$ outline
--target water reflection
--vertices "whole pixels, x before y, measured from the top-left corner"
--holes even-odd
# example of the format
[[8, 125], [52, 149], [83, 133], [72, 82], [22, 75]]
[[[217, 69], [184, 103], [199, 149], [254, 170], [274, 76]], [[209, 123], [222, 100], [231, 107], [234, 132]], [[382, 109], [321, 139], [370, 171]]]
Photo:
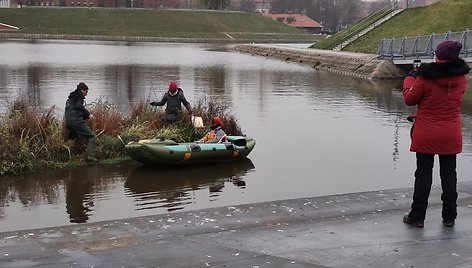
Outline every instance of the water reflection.
[[196, 190], [208, 189], [209, 193], [209, 200], [213, 201], [217, 199], [225, 186], [234, 186], [240, 189], [245, 189], [246, 185], [244, 178], [248, 171], [254, 170], [254, 165], [250, 159], [245, 158], [235, 162], [213, 163], [209, 163], [201, 165], [192, 165], [181, 167], [156, 167], [143, 165], [134, 169], [128, 177], [124, 185], [127, 190], [127, 195], [132, 197], [137, 210], [144, 210], [165, 207], [168, 211], [181, 210], [187, 205], [195, 202], [195, 198], [194, 194]]
[[66, 210], [68, 214], [71, 223], [82, 223], [87, 222], [91, 213], [93, 212], [94, 202], [92, 195], [95, 183], [98, 179], [97, 174], [97, 168], [88, 168], [84, 170], [85, 174], [81, 172], [81, 176], [73, 176], [73, 174], [77, 174], [77, 172], [69, 172], [68, 177], [65, 182]]
[[[87, 222], [94, 212], [95, 202], [105, 199], [119, 181], [123, 181], [123, 176], [130, 168], [130, 164], [122, 166], [112, 167], [87, 166], [79, 169], [66, 169], [49, 171], [13, 177], [3, 177], [0, 186], [0, 218], [4, 220], [0, 225], [1, 230], [8, 230], [13, 227], [29, 226], [29, 228], [52, 225]], [[36, 215], [35, 221], [20, 221], [24, 216], [29, 214]], [[61, 212], [64, 206], [69, 220], [65, 219]], [[15, 212], [17, 210], [22, 211], [22, 213]]]
[[[168, 211], [180, 210], [196, 205], [196, 196], [209, 202], [216, 201], [224, 191], [225, 187], [233, 187], [240, 190], [246, 189], [246, 183], [243, 177], [255, 169], [251, 160], [246, 158], [234, 162], [196, 165], [191, 165], [183, 167], [162, 167], [142, 166], [134, 162], [127, 162], [115, 167], [108, 167], [92, 165], [78, 169], [57, 170], [15, 177], [3, 177], [0, 186], [0, 231], [63, 225], [70, 223], [82, 223], [113, 218], [123, 218], [132, 215], [136, 216]], [[23, 221], [34, 216], [35, 220]], [[67, 217], [64, 217], [64, 206]]]

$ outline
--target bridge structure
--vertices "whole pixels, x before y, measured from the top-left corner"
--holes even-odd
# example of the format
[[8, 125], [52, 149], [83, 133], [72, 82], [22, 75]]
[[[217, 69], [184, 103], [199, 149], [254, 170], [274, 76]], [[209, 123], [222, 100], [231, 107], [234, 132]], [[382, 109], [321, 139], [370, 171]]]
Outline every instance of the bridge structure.
[[470, 64], [472, 61], [472, 32], [468, 29], [462, 32], [450, 32], [442, 34], [433, 34], [425, 36], [410, 37], [386, 39], [381, 40], [378, 51], [379, 58], [384, 59], [390, 59], [396, 65], [412, 65], [414, 60], [419, 60], [422, 62], [430, 62], [434, 61], [434, 51], [439, 43], [445, 40], [455, 40], [461, 42], [463, 46], [460, 57]]

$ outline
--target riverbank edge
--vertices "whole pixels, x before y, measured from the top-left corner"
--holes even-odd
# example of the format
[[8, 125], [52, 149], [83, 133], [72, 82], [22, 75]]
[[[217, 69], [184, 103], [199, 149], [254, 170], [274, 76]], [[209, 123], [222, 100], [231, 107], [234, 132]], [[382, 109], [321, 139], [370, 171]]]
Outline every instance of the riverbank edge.
[[322, 70], [360, 78], [373, 80], [390, 79], [402, 79], [406, 74], [389, 60], [380, 60], [376, 54], [370, 54], [350, 52], [314, 49], [292, 48], [259, 44], [238, 44], [231, 49], [234, 51], [287, 61], [309, 66], [317, 70]]
[[472, 257], [470, 224], [466, 224], [472, 219], [472, 182], [460, 182], [458, 186], [459, 197], [458, 204], [459, 217], [455, 228], [443, 227], [441, 220], [441, 185], [434, 185], [431, 192], [428, 214], [424, 229], [412, 227], [402, 222], [402, 218], [410, 208], [413, 188], [394, 189], [311, 197], [228, 206], [89, 223], [15, 231], [0, 232], [0, 266], [5, 267], [35, 266], [48, 267], [74, 266], [79, 267], [181, 267], [211, 266], [222, 267], [276, 267], [397, 267], [466, 267]]
[[245, 39], [219, 38], [188, 38], [166, 37], [133, 36], [114, 36], [92, 35], [77, 35], [55, 34], [32, 34], [13, 32], [5, 33], [0, 33], [0, 39], [10, 39], [33, 40], [60, 40], [83, 41], [102, 41], [125, 42], [152, 42], [175, 43], [218, 43], [222, 44], [241, 43], [255, 43], [253, 42], [262, 43], [305, 43], [313, 42], [313, 40], [301, 39]]

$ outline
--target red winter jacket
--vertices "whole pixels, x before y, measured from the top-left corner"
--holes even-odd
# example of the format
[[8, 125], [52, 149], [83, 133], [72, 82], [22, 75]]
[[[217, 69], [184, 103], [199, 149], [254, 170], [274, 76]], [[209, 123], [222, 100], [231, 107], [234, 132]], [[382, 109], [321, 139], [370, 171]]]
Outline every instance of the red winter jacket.
[[418, 71], [418, 77], [408, 76], [404, 79], [403, 88], [403, 94], [405, 103], [410, 106], [418, 105], [412, 136], [410, 151], [422, 153], [447, 155], [456, 154], [462, 152], [461, 108], [464, 94], [466, 89], [467, 79], [465, 75], [469, 72], [470, 68], [462, 59], [445, 62], [437, 62], [421, 65]]

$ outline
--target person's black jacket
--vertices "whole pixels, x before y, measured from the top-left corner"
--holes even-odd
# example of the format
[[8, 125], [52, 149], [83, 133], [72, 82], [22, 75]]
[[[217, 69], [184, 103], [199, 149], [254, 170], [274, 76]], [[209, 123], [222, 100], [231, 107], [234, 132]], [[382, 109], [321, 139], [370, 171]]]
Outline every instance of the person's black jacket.
[[86, 96], [83, 96], [79, 90], [75, 90], [69, 94], [68, 100], [66, 101], [65, 116], [67, 125], [68, 124], [75, 123], [79, 123], [83, 122], [90, 117], [90, 112], [84, 107], [85, 97]]

